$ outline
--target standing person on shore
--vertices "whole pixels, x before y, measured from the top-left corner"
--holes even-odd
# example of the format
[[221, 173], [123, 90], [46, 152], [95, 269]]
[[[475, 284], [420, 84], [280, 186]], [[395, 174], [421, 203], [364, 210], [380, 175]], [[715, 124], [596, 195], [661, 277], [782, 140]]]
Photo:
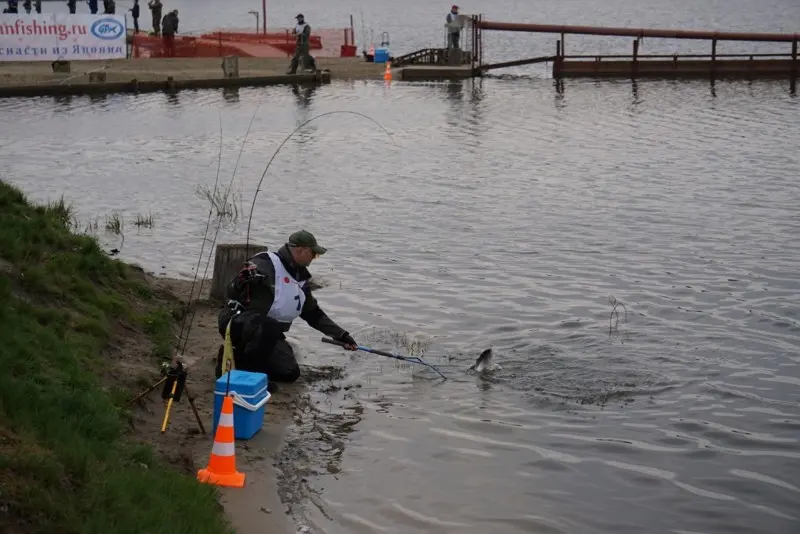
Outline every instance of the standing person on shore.
[[310, 41], [311, 27], [305, 22], [303, 13], [296, 16], [297, 23], [292, 33], [296, 35], [296, 46], [295, 53], [291, 61], [290, 69], [287, 72], [287, 74], [296, 74], [298, 65], [301, 67], [301, 70], [310, 69], [316, 70], [316, 64], [314, 58], [310, 56]]
[[32, 9], [32, 1], [30, 0], [24, 0], [23, 3], [23, 7], [26, 13], [26, 14], [30, 14]]
[[9, 6], [3, 10], [3, 13], [12, 14], [18, 14], [18, 0], [8, 0], [7, 5]]
[[77, 0], [67, 0], [67, 4], [69, 11], [70, 14], [76, 14], [76, 12]]
[[226, 341], [219, 351], [216, 369], [217, 378], [228, 370], [224, 363], [226, 345], [233, 346], [233, 362], [236, 369], [267, 374], [271, 382], [294, 382], [300, 377], [300, 369], [292, 349], [284, 337], [295, 319], [299, 317], [316, 330], [346, 344], [347, 350], [357, 350], [357, 344], [350, 334], [328, 317], [312, 294], [309, 285], [311, 275], [307, 268], [313, 260], [327, 251], [309, 231], [301, 230], [289, 236], [287, 243], [275, 253], [266, 251], [253, 255], [237, 276], [227, 286], [228, 305], [221, 310], [218, 317], [219, 332]]
[[162, 38], [166, 57], [175, 57], [175, 35], [178, 31], [179, 20], [178, 17], [178, 10], [176, 9], [166, 14], [161, 21]]
[[162, 13], [163, 5], [160, 0], [148, 0], [148, 6], [151, 11], [153, 31], [153, 35], [158, 36], [161, 30], [160, 24], [162, 19]]
[[98, 10], [98, 0], [89, 0], [87, 1], [90, 11], [91, 14], [97, 14]]
[[41, 12], [42, 5], [41, 4], [41, 0], [34, 0], [34, 8], [37, 14], [41, 14], [42, 10]]
[[139, 33], [139, 27], [138, 20], [140, 15], [140, 11], [139, 0], [134, 0], [133, 7], [129, 10], [131, 11], [134, 25], [134, 33], [137, 34]]
[[452, 5], [451, 10], [446, 17], [446, 22], [448, 33], [448, 48], [459, 48], [460, 33], [463, 26], [463, 22], [459, 15], [459, 7], [456, 5]]

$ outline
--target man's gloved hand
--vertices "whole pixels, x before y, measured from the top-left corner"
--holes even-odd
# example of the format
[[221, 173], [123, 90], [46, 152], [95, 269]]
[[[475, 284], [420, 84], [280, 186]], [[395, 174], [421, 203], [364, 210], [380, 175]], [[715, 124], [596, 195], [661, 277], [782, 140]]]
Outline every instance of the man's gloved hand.
[[344, 349], [356, 351], [358, 344], [349, 333], [345, 331], [336, 340], [345, 344]]

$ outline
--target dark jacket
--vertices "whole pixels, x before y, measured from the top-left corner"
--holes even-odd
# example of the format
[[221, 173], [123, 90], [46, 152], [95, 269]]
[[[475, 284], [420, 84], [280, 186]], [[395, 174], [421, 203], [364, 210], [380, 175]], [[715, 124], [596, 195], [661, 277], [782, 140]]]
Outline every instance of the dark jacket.
[[156, 25], [161, 21], [162, 15], [163, 4], [159, 3], [157, 4], [148, 2], [148, 6], [151, 11], [152, 18], [153, 20], [153, 24]]
[[178, 32], [179, 18], [172, 12], [168, 12], [163, 18], [161, 23], [161, 27], [162, 35], [173, 35]]
[[[249, 259], [255, 266], [260, 277], [249, 283], [244, 283], [237, 277], [227, 285], [226, 298], [239, 302], [245, 310], [239, 315], [243, 322], [254, 326], [258, 323], [268, 320], [266, 316], [273, 304], [275, 288], [275, 269], [266, 251], [253, 256]], [[306, 298], [300, 316], [310, 326], [328, 336], [338, 339], [346, 332], [326, 315], [313, 295], [308, 282], [303, 288]], [[299, 282], [308, 281], [312, 277], [307, 268], [295, 264], [288, 247], [285, 245], [276, 252], [287, 271]], [[224, 337], [227, 324], [235, 311], [226, 306], [218, 315], [218, 325], [220, 334]], [[247, 338], [254, 333], [255, 328], [245, 328]]]
[[305, 23], [302, 31], [296, 34], [296, 44], [301, 47], [309, 47], [309, 41], [311, 32], [311, 28], [309, 24]]

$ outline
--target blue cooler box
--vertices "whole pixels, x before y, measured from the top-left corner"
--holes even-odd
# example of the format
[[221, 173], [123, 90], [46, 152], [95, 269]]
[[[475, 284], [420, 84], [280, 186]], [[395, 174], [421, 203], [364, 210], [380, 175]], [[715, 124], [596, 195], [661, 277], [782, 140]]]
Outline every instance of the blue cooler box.
[[386, 63], [389, 58], [389, 53], [388, 48], [376, 48], [374, 56], [374, 63]]
[[[267, 374], [242, 371], [233, 369], [230, 374], [229, 394], [234, 396], [234, 434], [236, 439], [249, 439], [262, 428], [265, 414], [265, 406], [271, 396], [267, 390], [268, 378]], [[212, 434], [215, 434], [223, 401], [228, 383], [228, 373], [226, 373], [216, 380]]]

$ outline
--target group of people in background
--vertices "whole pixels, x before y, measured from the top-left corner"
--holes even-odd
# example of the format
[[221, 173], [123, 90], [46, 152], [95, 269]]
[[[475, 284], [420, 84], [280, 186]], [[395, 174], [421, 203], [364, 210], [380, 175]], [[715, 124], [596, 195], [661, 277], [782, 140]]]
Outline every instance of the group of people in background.
[[[151, 11], [152, 21], [152, 30], [151, 35], [157, 36], [161, 35], [164, 47], [164, 56], [169, 57], [175, 57], [175, 35], [178, 31], [179, 21], [177, 8], [162, 16], [163, 6], [161, 0], [148, 0], [148, 7]], [[292, 32], [296, 39], [296, 49], [287, 74], [295, 74], [299, 68], [303, 70], [316, 70], [316, 62], [310, 54], [310, 41], [311, 28], [305, 20], [303, 14], [297, 14], [296, 19], [296, 25]], [[459, 17], [459, 9], [458, 5], [452, 5], [450, 12], [446, 15], [446, 23], [448, 34], [448, 48], [459, 48], [460, 33], [464, 25], [463, 17]], [[140, 32], [139, 20], [140, 16], [140, 9], [139, 0], [133, 0], [133, 6], [129, 10], [132, 15], [135, 34]], [[26, 13], [30, 13], [33, 7], [37, 13], [41, 13], [41, 0], [23, 0], [22, 5]], [[19, 0], [7, 0], [8, 7], [4, 9], [3, 13], [19, 13]], [[115, 0], [103, 0], [104, 14], [115, 14], [116, 10]], [[98, 0], [86, 0], [91, 14], [96, 14], [98, 10]], [[77, 0], [66, 0], [70, 14], [76, 14]]]
[[[115, 0], [103, 0], [103, 14], [116, 14], [116, 4]], [[98, 0], [86, 0], [89, 10], [91, 14], [97, 14], [99, 9]], [[67, 0], [67, 4], [70, 14], [76, 14], [77, 8], [77, 0]]]
[[[163, 6], [161, 0], [149, 0], [148, 4], [152, 17], [152, 30], [151, 35], [162, 37], [164, 48], [164, 55], [168, 57], [175, 57], [175, 35], [178, 31], [179, 21], [177, 9], [171, 11], [162, 16]], [[2, 12], [6, 14], [20, 14], [20, 5], [25, 13], [30, 14], [34, 9], [37, 14], [42, 14], [42, 0], [6, 0], [7, 5]], [[133, 0], [133, 5], [129, 10], [133, 18], [134, 32], [138, 34], [140, 30], [139, 23], [140, 11], [139, 0]], [[116, 0], [102, 0], [104, 14], [116, 15]], [[99, 10], [99, 0], [85, 0], [91, 14], [97, 14]], [[77, 14], [78, 0], [65, 0], [70, 14]]]
[[[23, 10], [26, 14], [30, 14], [34, 9], [37, 14], [42, 14], [42, 0], [24, 0], [21, 2]], [[19, 0], [7, 0], [7, 8], [3, 8], [3, 13], [14, 14], [19, 14]], [[115, 0], [103, 0], [103, 14], [116, 14], [116, 4]], [[86, 0], [89, 10], [91, 14], [97, 14], [99, 9], [98, 0]], [[78, 0], [67, 0], [66, 2], [70, 14], [76, 14]]]
[[[22, 5], [25, 13], [30, 14], [33, 8], [37, 14], [41, 14], [42, 3], [41, 0], [23, 0]], [[19, 4], [18, 0], [7, 0], [7, 7], [3, 9], [3, 13], [15, 14], [19, 14]]]
[[[164, 55], [167, 57], [175, 57], [175, 35], [178, 31], [179, 25], [179, 12], [176, 8], [162, 16], [163, 10], [163, 5], [161, 0], [148, 0], [148, 8], [150, 9], [152, 18], [152, 30], [150, 34], [156, 36], [161, 36], [164, 48]], [[134, 33], [140, 33], [139, 21], [140, 11], [139, 0], [134, 0], [133, 7], [130, 9], [134, 23]]]
[[[151, 12], [152, 22], [152, 28], [151, 35], [157, 36], [161, 35], [164, 39], [166, 48], [167, 44], [174, 53], [174, 36], [178, 32], [179, 22], [178, 13], [180, 12], [176, 9], [171, 11], [162, 16], [163, 10], [163, 5], [161, 0], [149, 0], [147, 5]], [[134, 27], [134, 33], [140, 33], [139, 19], [140, 17], [140, 9], [139, 0], [133, 0], [134, 2], [130, 11], [132, 16]]]

